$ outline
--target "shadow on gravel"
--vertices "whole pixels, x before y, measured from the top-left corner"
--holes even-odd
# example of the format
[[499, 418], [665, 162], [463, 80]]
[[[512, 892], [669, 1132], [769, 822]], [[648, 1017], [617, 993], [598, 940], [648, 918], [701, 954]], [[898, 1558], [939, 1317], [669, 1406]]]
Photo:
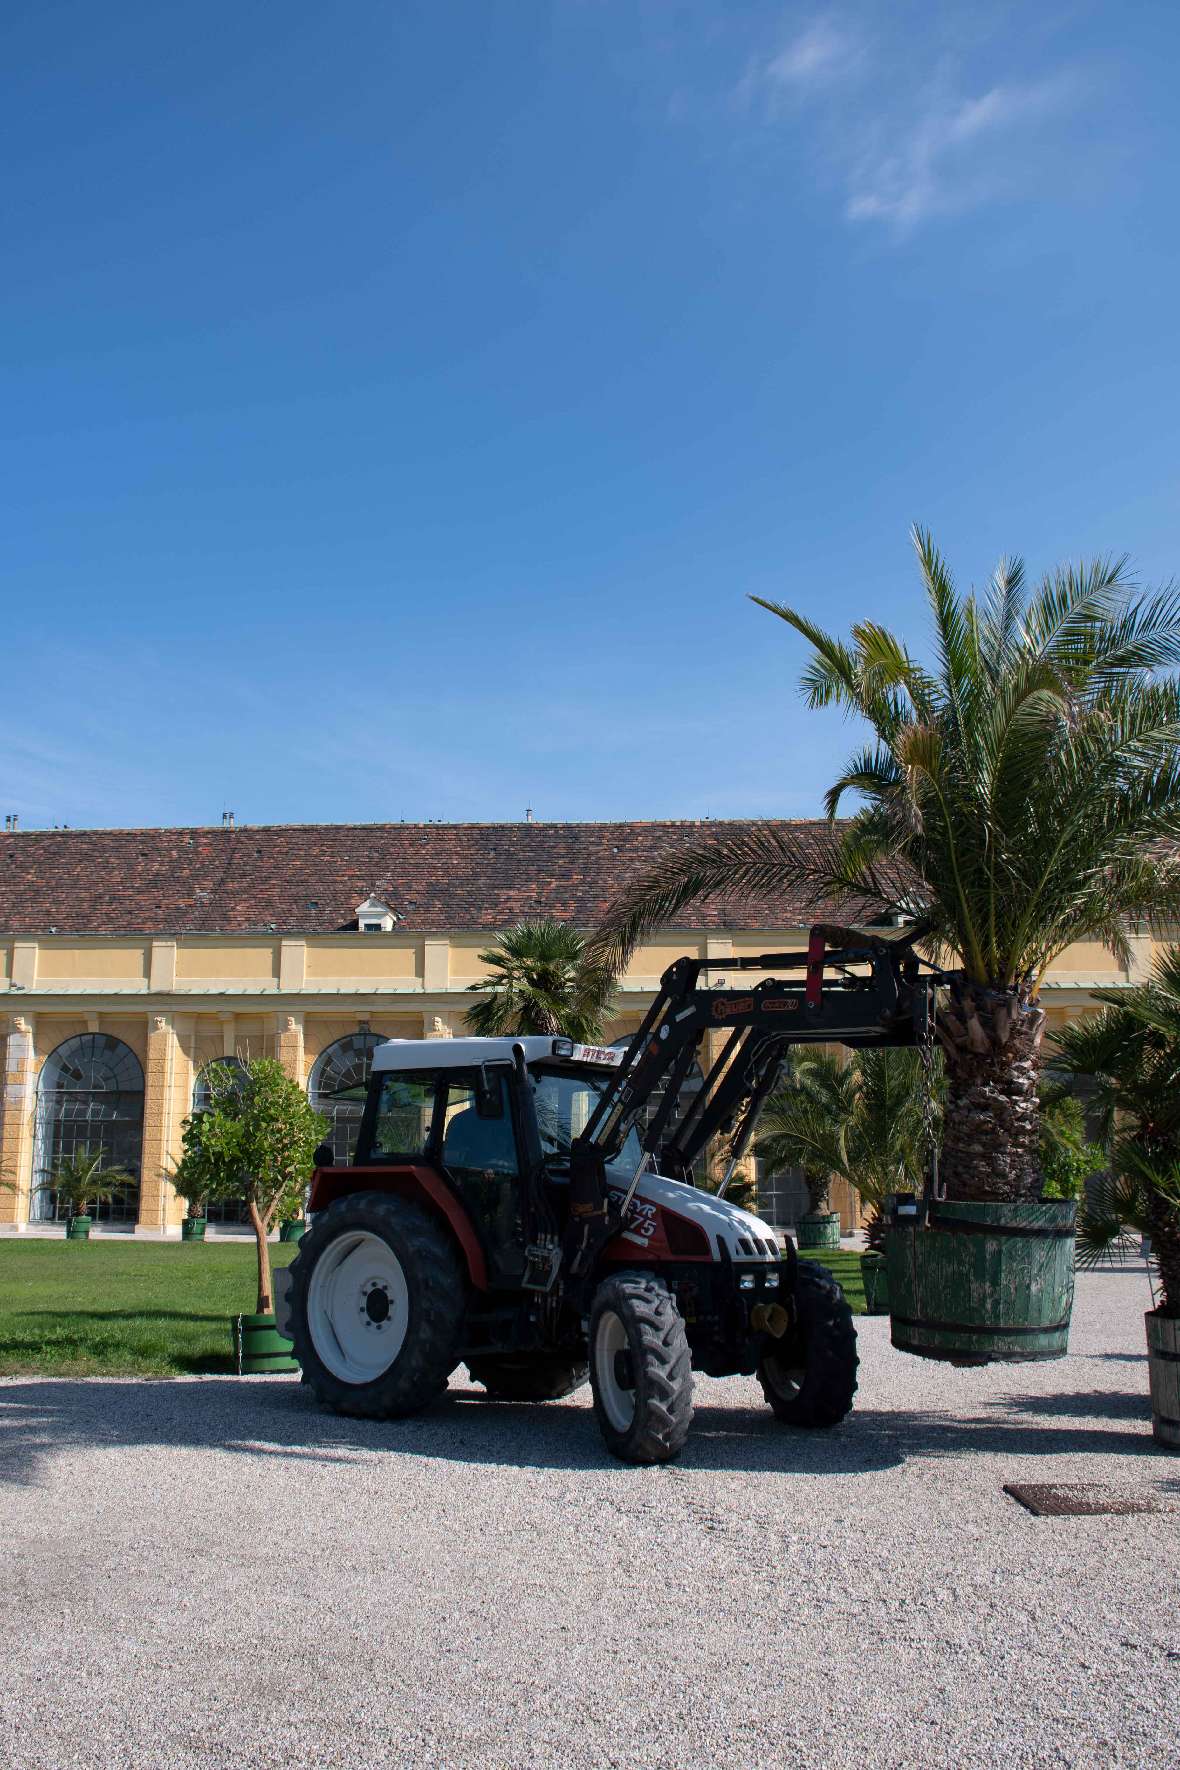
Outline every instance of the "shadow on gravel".
[[[274, 1463], [349, 1463], [398, 1452], [468, 1465], [574, 1470], [616, 1467], [602, 1445], [591, 1408], [566, 1402], [532, 1405], [488, 1402], [481, 1390], [452, 1388], [430, 1412], [410, 1420], [379, 1422], [346, 1419], [323, 1412], [305, 1387], [289, 1379], [227, 1379], [194, 1383], [151, 1381], [31, 1382], [0, 1389], [0, 1484], [36, 1484], [53, 1457], [77, 1449], [163, 1447], [213, 1450]], [[814, 1476], [879, 1472], [911, 1459], [950, 1458], [981, 1452], [1025, 1457], [1088, 1454], [1160, 1455], [1144, 1425], [1145, 1398], [1118, 1394], [1102, 1396], [1102, 1411], [1077, 1408], [1078, 1397], [1018, 1397], [997, 1406], [1056, 1416], [1052, 1423], [1032, 1418], [957, 1418], [945, 1414], [860, 1408], [833, 1431], [805, 1432], [782, 1428], [765, 1409], [701, 1405], [679, 1466], [686, 1469]]]
[[993, 1400], [991, 1406], [1025, 1414], [1056, 1416], [1066, 1418], [1103, 1418], [1111, 1420], [1133, 1420], [1145, 1422], [1151, 1419], [1150, 1397], [1145, 1389], [1133, 1391], [1081, 1391], [1011, 1395]]

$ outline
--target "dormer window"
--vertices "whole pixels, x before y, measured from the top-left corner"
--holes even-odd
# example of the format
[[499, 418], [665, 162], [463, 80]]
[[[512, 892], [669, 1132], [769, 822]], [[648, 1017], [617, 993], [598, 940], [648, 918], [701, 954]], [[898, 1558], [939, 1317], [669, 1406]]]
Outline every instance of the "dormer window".
[[357, 907], [356, 914], [358, 931], [367, 934], [391, 933], [398, 916], [385, 901], [375, 897], [371, 897]]

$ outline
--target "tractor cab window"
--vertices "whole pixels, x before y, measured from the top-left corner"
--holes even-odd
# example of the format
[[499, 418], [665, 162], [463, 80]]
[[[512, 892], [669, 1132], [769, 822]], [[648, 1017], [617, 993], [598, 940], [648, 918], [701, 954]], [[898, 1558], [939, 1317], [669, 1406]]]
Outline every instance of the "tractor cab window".
[[516, 1142], [506, 1074], [489, 1066], [481, 1075], [471, 1071], [450, 1071], [439, 1094], [443, 1116], [441, 1160], [445, 1172], [463, 1198], [483, 1246], [492, 1284], [517, 1282], [524, 1268], [523, 1199]]
[[390, 1072], [383, 1077], [377, 1107], [371, 1161], [382, 1162], [395, 1158], [423, 1159], [429, 1152], [439, 1075], [437, 1071]]
[[[534, 1071], [536, 1118], [542, 1149], [551, 1173], [558, 1178], [565, 1178], [572, 1143], [584, 1130], [608, 1078], [581, 1074]], [[632, 1127], [618, 1156], [607, 1167], [607, 1177], [616, 1184], [629, 1185], [642, 1156], [638, 1132]]]
[[518, 1165], [515, 1140], [504, 1078], [494, 1077], [490, 1101], [483, 1102], [483, 1113], [473, 1080], [462, 1075], [450, 1081], [447, 1088], [442, 1154], [443, 1165], [448, 1168], [460, 1168], [497, 1174], [516, 1174]]

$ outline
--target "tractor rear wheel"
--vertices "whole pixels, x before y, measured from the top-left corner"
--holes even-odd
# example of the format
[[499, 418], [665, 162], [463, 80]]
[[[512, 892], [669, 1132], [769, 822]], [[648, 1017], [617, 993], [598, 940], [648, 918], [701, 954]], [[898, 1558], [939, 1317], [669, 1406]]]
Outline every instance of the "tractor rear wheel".
[[590, 1370], [596, 1417], [608, 1448], [623, 1461], [645, 1464], [668, 1462], [680, 1454], [693, 1417], [691, 1357], [684, 1322], [674, 1297], [662, 1281], [646, 1273], [632, 1272], [606, 1279], [595, 1295], [589, 1320]]
[[588, 1365], [558, 1354], [543, 1353], [531, 1355], [478, 1358], [467, 1363], [472, 1380], [483, 1385], [491, 1400], [541, 1402], [563, 1398], [582, 1387], [588, 1377]]
[[465, 1283], [453, 1244], [440, 1224], [416, 1204], [384, 1193], [349, 1195], [330, 1206], [302, 1239], [291, 1272], [291, 1332], [304, 1376], [320, 1400], [340, 1413], [375, 1418], [399, 1417], [422, 1409], [443, 1389], [455, 1365], [465, 1304]]
[[830, 1427], [844, 1418], [851, 1409], [857, 1385], [858, 1358], [852, 1312], [838, 1283], [820, 1262], [799, 1261], [797, 1269], [796, 1324], [764, 1354], [757, 1373], [766, 1399], [779, 1421], [799, 1427]]

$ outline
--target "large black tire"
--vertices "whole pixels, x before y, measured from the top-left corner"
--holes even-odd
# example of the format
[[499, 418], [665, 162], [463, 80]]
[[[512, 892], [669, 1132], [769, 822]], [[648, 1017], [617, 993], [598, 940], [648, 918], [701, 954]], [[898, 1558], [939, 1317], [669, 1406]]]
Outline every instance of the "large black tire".
[[320, 1215], [303, 1238], [291, 1267], [291, 1326], [296, 1355], [318, 1399], [339, 1413], [370, 1418], [394, 1418], [418, 1412], [440, 1393], [456, 1363], [466, 1299], [465, 1280], [454, 1245], [444, 1228], [420, 1206], [388, 1194], [364, 1193], [341, 1198]]
[[583, 1386], [588, 1376], [588, 1365], [555, 1353], [479, 1358], [468, 1362], [468, 1370], [473, 1380], [483, 1385], [490, 1399], [512, 1401], [542, 1402], [564, 1398]]
[[800, 1261], [797, 1268], [796, 1325], [764, 1356], [757, 1373], [765, 1398], [778, 1419], [789, 1425], [808, 1428], [829, 1427], [844, 1419], [852, 1407], [857, 1384], [858, 1359], [852, 1313], [839, 1285], [825, 1266], [817, 1262]]
[[691, 1357], [684, 1322], [676, 1302], [663, 1281], [643, 1272], [626, 1272], [603, 1281], [595, 1295], [590, 1316], [590, 1371], [596, 1417], [609, 1450], [623, 1461], [643, 1465], [673, 1460], [683, 1448], [693, 1417]]

